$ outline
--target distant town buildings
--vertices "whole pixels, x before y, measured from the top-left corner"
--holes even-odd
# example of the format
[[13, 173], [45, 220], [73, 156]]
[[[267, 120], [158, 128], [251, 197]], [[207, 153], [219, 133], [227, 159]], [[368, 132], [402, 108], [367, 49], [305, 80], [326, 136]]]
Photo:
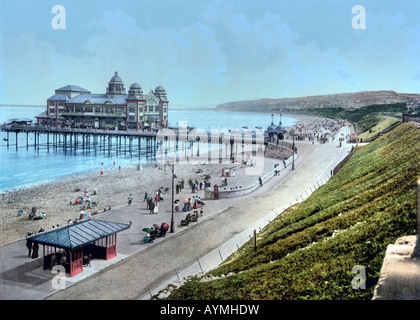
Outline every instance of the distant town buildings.
[[139, 83], [133, 83], [130, 87], [127, 94], [122, 80], [116, 71], [115, 73], [108, 83], [105, 94], [97, 94], [76, 85], [69, 85], [55, 90], [55, 94], [47, 99], [47, 110], [43, 113], [36, 117], [38, 124], [44, 124], [88, 128], [128, 130], [126, 129], [143, 130], [148, 130], [164, 128], [168, 127], [168, 107], [169, 103], [165, 89], [160, 85], [145, 95]]
[[416, 111], [420, 110], [420, 101], [409, 101], [411, 102], [407, 102], [406, 108], [407, 106], [407, 112], [418, 112]]

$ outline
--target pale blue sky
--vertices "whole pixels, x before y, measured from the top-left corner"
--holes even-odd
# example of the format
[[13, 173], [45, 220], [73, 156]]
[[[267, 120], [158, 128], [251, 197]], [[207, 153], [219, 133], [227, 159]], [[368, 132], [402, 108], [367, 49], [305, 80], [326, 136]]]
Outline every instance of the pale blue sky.
[[[331, 1], [305, 0], [284, 1], [276, 0], [144, 0], [122, 1], [90, 0], [0, 0], [0, 104], [45, 104], [48, 97], [54, 94], [54, 89], [70, 84], [81, 86], [95, 93], [103, 93], [114, 72], [118, 70], [127, 90], [132, 82], [139, 82], [146, 92], [160, 84], [166, 89], [171, 103], [198, 105], [209, 105], [238, 100], [290, 97], [368, 90], [393, 90], [406, 93], [420, 93], [420, 1], [412, 0], [337, 0]], [[51, 23], [55, 15], [51, 11], [54, 5], [63, 5], [66, 11], [66, 30], [54, 30]], [[366, 30], [353, 30], [353, 5], [363, 5], [366, 11]]]

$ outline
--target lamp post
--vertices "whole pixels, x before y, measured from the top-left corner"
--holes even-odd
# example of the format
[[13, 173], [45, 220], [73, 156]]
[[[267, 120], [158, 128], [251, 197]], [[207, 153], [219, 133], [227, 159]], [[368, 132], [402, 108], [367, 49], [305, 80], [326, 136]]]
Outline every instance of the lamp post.
[[172, 171], [171, 169], [172, 177], [172, 195], [171, 212], [172, 212], [171, 219], [171, 227], [170, 232], [173, 233], [175, 232], [174, 227], [174, 175], [174, 163], [172, 163]]
[[293, 155], [292, 170], [296, 169], [295, 168], [295, 161], [294, 163], [295, 155], [295, 136], [293, 132], [293, 146], [292, 144], [293, 151]]
[[292, 150], [293, 154], [292, 163], [292, 170], [296, 169], [295, 168], [294, 160], [295, 156], [294, 158], [295, 154], [295, 137], [293, 129], [291, 132], [290, 130], [290, 134], [292, 134], [293, 139]]

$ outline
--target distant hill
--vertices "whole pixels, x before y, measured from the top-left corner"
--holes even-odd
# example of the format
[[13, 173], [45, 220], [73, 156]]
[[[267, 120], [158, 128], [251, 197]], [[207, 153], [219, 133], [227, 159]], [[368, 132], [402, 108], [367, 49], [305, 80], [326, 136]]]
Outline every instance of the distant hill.
[[420, 94], [416, 94], [398, 93], [394, 91], [364, 91], [360, 92], [323, 95], [289, 98], [279, 98], [277, 99], [267, 98], [256, 100], [230, 102], [217, 105], [216, 111], [257, 112], [279, 112], [280, 108], [283, 112], [304, 111], [305, 109], [324, 108], [337, 108], [352, 109], [365, 107], [371, 105], [381, 105], [412, 102], [420, 100]]

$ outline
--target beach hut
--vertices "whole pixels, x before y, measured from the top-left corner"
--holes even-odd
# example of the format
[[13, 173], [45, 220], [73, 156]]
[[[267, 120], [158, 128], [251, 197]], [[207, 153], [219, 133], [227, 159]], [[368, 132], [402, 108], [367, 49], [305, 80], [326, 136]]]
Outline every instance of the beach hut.
[[62, 265], [71, 277], [83, 272], [84, 257], [90, 257], [108, 260], [117, 256], [117, 233], [126, 229], [131, 228], [129, 224], [118, 223], [93, 219], [88, 219], [83, 221], [45, 232], [27, 238], [31, 243], [43, 244], [43, 264], [44, 270], [49, 269], [58, 264]]

